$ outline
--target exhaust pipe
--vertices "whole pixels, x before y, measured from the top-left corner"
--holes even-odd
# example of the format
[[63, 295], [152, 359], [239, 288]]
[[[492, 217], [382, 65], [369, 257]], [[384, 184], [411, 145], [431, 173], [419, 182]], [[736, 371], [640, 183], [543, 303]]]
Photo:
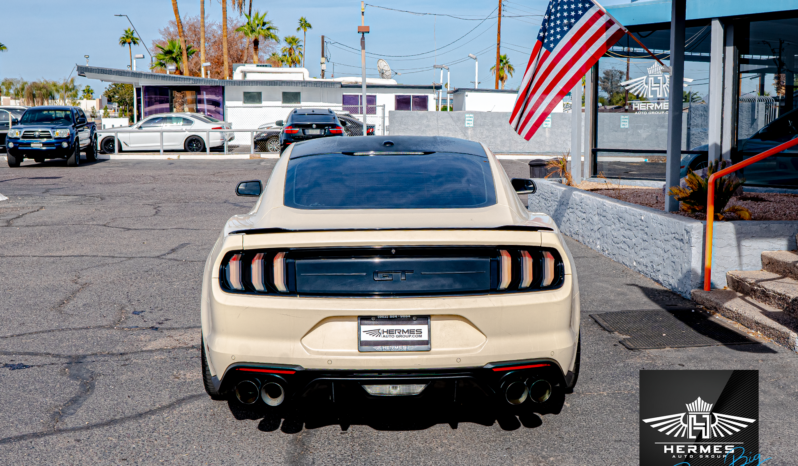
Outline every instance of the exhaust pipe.
[[529, 391], [526, 385], [521, 381], [514, 381], [507, 386], [505, 390], [505, 397], [508, 403], [512, 405], [519, 405], [523, 403], [527, 399], [529, 395]]
[[552, 386], [548, 381], [541, 379], [533, 382], [529, 385], [528, 391], [529, 395], [532, 401], [536, 403], [545, 403], [550, 397], [552, 393]]
[[269, 406], [276, 407], [282, 404], [285, 399], [285, 390], [279, 383], [273, 382], [266, 382], [260, 390], [260, 395], [263, 401]]
[[246, 405], [254, 404], [257, 400], [259, 395], [259, 390], [258, 386], [254, 381], [248, 380], [243, 380], [236, 385], [235, 390], [236, 398], [242, 403]]

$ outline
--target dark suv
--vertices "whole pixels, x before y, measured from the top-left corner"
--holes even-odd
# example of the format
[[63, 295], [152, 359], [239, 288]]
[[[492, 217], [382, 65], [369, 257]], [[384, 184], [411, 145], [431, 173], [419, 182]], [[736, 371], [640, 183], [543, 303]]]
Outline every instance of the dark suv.
[[[280, 151], [282, 152], [291, 144], [307, 140], [325, 137], [344, 136], [345, 134], [342, 123], [333, 111], [328, 109], [294, 109], [289, 115], [283, 126], [279, 139], [280, 145]], [[284, 122], [279, 121], [275, 124], [279, 125]]]

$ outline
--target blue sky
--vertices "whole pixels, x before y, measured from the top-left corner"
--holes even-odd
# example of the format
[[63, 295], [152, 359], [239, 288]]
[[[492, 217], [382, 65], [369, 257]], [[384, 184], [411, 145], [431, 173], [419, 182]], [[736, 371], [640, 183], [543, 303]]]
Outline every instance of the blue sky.
[[[159, 35], [158, 31], [174, 18], [170, 0], [78, 0], [72, 3], [61, 0], [0, 0], [3, 22], [0, 39], [9, 49], [0, 55], [0, 77], [22, 77], [29, 81], [42, 78], [61, 79], [68, 75], [76, 63], [85, 63], [84, 55], [90, 55], [90, 65], [125, 69], [128, 63], [128, 50], [118, 45], [118, 38], [129, 24], [125, 18], [115, 17], [116, 13], [129, 15], [148, 47]], [[384, 57], [393, 69], [404, 73], [396, 78], [401, 83], [429, 83], [439, 80], [439, 74], [432, 70], [432, 65], [462, 62], [451, 66], [452, 87], [472, 87], [474, 78], [474, 62], [465, 58], [470, 53], [478, 54], [480, 87], [493, 87], [493, 79], [489, 69], [495, 61], [496, 20], [494, 10], [499, 2], [470, 0], [369, 0], [367, 4], [417, 12], [446, 14], [475, 20], [461, 20], [439, 16], [421, 16], [366, 6], [366, 21], [372, 32], [367, 37], [367, 50], [377, 55], [367, 57], [367, 73], [376, 76], [377, 58]], [[360, 75], [360, 55], [344, 46], [359, 50], [359, 36], [355, 29], [360, 23], [360, 0], [295, 0], [288, 2], [253, 0], [253, 10], [268, 10], [268, 16], [280, 29], [280, 36], [295, 34], [298, 18], [305, 15], [314, 27], [308, 32], [307, 63], [311, 76], [319, 76], [320, 34], [340, 43], [330, 48], [336, 76]], [[517, 87], [540, 23], [540, 16], [548, 4], [547, 0], [506, 0], [505, 17], [502, 22], [502, 53], [507, 53], [517, 72], [505, 85], [509, 88]], [[199, 15], [200, 0], [178, 0], [181, 16]], [[206, 16], [212, 19], [221, 19], [220, 0], [206, 0]], [[103, 83], [79, 78], [78, 84], [89, 84], [96, 90], [104, 87]], [[417, 57], [389, 57], [422, 53], [437, 49], [441, 51]], [[631, 0], [604, 0], [603, 5], [627, 3]], [[476, 28], [450, 47], [441, 48]], [[146, 53], [143, 47], [134, 47], [134, 53]]]

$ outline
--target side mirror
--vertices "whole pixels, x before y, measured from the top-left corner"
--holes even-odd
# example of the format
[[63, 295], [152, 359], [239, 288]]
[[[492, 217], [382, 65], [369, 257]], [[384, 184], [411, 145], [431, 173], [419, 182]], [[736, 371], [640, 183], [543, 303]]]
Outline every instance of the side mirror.
[[77, 124], [86, 124], [87, 121], [86, 118], [82, 117], [78, 117], [77, 122]]
[[280, 126], [280, 127], [284, 126], [284, 120], [277, 120], [275, 123], [276, 126]]
[[252, 180], [248, 181], [244, 181], [239, 183], [236, 189], [237, 196], [257, 197], [261, 195], [263, 189], [261, 181], [257, 180]]
[[534, 194], [536, 191], [536, 185], [532, 179], [520, 178], [513, 178], [511, 181], [512, 185], [515, 190], [517, 194]]

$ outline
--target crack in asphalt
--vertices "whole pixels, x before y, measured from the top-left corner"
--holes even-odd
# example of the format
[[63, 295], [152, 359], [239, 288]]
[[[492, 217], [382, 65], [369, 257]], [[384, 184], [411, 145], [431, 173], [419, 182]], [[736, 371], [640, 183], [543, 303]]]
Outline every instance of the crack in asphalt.
[[[0, 339], [6, 339], [32, 335], [71, 331], [93, 330], [102, 329], [120, 331], [141, 331], [145, 330], [149, 331], [153, 331], [151, 327], [138, 327], [134, 328], [130, 327], [121, 327], [118, 324], [112, 325], [92, 326], [42, 330], [16, 334], [6, 335], [0, 335]], [[159, 326], [157, 331], [186, 330], [200, 329], [202, 327], [200, 326], [168, 327]]]
[[73, 284], [78, 285], [78, 289], [69, 294], [62, 302], [50, 310], [50, 312], [57, 312], [60, 314], [67, 314], [62, 310], [71, 303], [78, 294], [89, 286], [92, 282], [79, 283], [80, 278], [80, 274], [78, 272], [75, 277], [71, 280]]
[[1, 227], [11, 227], [14, 221], [26, 216], [40, 211], [44, 209], [45, 207], [46, 206], [41, 206], [37, 208], [37, 209], [26, 212], [19, 215], [10, 219], [4, 219], [5, 223], [5, 225], [0, 226]]
[[162, 406], [136, 414], [122, 417], [99, 423], [83, 426], [37, 432], [8, 437], [0, 438], [0, 445], [15, 443], [28, 440], [32, 440], [50, 436], [67, 434], [77, 432], [89, 431], [94, 429], [115, 426], [130, 421], [147, 418], [170, 410], [199, 399], [206, 397], [205, 393], [200, 393], [181, 398]]
[[94, 373], [87, 365], [74, 365], [86, 356], [82, 356], [70, 360], [73, 364], [72, 367], [65, 367], [63, 370], [70, 380], [78, 381], [78, 393], [71, 398], [60, 407], [55, 409], [51, 416], [51, 430], [56, 431], [59, 424], [64, 418], [75, 414], [85, 402], [93, 393], [95, 388], [96, 378]]
[[167, 254], [155, 256], [121, 256], [99, 255], [89, 255], [74, 254], [70, 255], [0, 255], [0, 258], [99, 258], [122, 259], [154, 259], [178, 262], [201, 263], [205, 263], [205, 260], [172, 259], [165, 257], [161, 257]]
[[201, 345], [187, 345], [183, 346], [180, 346], [142, 350], [119, 352], [110, 351], [106, 352], [87, 353], [80, 355], [61, 354], [57, 353], [39, 352], [0, 351], [0, 355], [7, 356], [21, 356], [44, 357], [48, 357], [62, 359], [67, 359], [79, 357], [96, 356], [124, 356], [137, 354], [156, 353], [154, 352], [177, 350], [200, 349]]

